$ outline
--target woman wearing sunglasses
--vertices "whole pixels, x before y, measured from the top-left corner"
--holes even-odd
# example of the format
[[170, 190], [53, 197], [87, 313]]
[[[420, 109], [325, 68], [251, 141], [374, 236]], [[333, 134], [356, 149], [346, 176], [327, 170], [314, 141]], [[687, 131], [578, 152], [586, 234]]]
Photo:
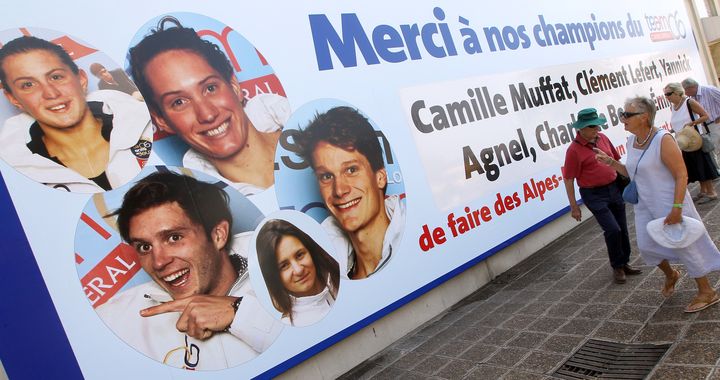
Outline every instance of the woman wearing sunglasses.
[[630, 175], [637, 185], [639, 200], [634, 206], [637, 241], [641, 256], [646, 264], [658, 266], [665, 276], [665, 280], [661, 290], [663, 296], [669, 297], [673, 294], [676, 284], [681, 277], [681, 273], [672, 267], [669, 263], [682, 263], [685, 267], [689, 277], [694, 278], [698, 289], [697, 293], [685, 310], [686, 314], [696, 312], [720, 302], [720, 298], [706, 277], [708, 273], [720, 269], [720, 253], [706, 231], [694, 242], [683, 248], [667, 248], [657, 243], [649, 234], [646, 227], [651, 220], [663, 218], [666, 225], [681, 223], [684, 216], [701, 220], [687, 192], [687, 173], [679, 147], [671, 135], [665, 130], [654, 127], [656, 109], [652, 100], [644, 97], [638, 97], [627, 100], [619, 118], [624, 124], [625, 130], [633, 134], [628, 138], [626, 166], [598, 149], [596, 157], [599, 161], [611, 166], [621, 174]]
[[[669, 100], [672, 105], [671, 125], [674, 132], [679, 132], [684, 128], [694, 128], [700, 133], [707, 132], [704, 128], [704, 122], [708, 120], [709, 116], [700, 103], [692, 99], [685, 95], [684, 90], [680, 83], [669, 83], [664, 89], [664, 95]], [[688, 174], [688, 182], [700, 181], [700, 193], [692, 199], [701, 204], [716, 200], [718, 196], [713, 185], [712, 180], [718, 177], [718, 173], [715, 165], [710, 155], [700, 149], [690, 152], [686, 151], [682, 151], [682, 155]]]

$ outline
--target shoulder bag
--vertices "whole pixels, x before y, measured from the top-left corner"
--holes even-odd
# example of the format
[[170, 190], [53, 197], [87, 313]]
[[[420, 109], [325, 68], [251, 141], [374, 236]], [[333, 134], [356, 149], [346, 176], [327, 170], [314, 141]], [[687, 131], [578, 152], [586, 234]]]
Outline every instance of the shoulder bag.
[[[714, 152], [715, 146], [711, 138], [710, 139], [709, 131], [705, 123], [701, 123], [705, 130], [705, 133], [701, 134], [702, 141], [702, 145], [701, 150], [706, 153]], [[692, 122], [696, 121], [693, 113], [689, 105], [690, 98], [689, 97], [686, 103], [687, 107]], [[696, 124], [695, 128], [700, 132]]]
[[644, 155], [650, 147], [654, 139], [659, 132], [656, 131], [647, 147], [643, 152], [638, 160], [633, 176], [633, 178], [625, 188], [622, 193], [623, 200], [628, 203], [633, 204], [637, 204], [639, 201], [639, 194], [638, 194], [636, 181], [634, 179], [636, 174], [639, 167], [639, 164], [642, 159]]

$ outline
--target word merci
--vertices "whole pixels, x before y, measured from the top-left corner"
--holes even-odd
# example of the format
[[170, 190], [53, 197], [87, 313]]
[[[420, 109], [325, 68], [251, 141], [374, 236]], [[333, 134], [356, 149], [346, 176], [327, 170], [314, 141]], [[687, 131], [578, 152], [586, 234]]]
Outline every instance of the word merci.
[[[515, 192], [510, 195], [504, 195], [496, 192], [496, 199], [492, 207], [484, 206], [474, 210], [467, 206], [463, 210], [461, 216], [451, 212], [447, 216], [447, 221], [446, 225], [451, 237], [456, 238], [492, 221], [494, 216], [501, 216], [537, 198], [544, 202], [547, 193], [560, 187], [562, 177], [555, 175], [541, 180], [532, 179], [522, 185], [522, 192]], [[426, 223], [422, 228], [422, 232], [418, 240], [420, 248], [425, 252], [448, 241], [448, 236], [444, 227], [435, 227], [431, 229]]]

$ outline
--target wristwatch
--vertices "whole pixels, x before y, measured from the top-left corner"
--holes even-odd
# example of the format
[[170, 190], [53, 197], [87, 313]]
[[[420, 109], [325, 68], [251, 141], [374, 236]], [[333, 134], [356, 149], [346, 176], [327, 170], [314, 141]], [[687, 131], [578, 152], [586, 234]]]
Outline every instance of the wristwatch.
[[[235, 315], [243, 298], [241, 295], [240, 297], [236, 298], [231, 304], [231, 306], [233, 309], [233, 315]], [[232, 320], [230, 323], [223, 331], [228, 332], [232, 324]]]

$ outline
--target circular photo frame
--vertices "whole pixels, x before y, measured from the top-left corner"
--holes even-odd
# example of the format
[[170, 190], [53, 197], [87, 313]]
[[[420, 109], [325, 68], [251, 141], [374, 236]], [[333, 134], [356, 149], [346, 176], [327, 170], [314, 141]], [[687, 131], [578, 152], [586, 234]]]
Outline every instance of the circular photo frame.
[[117, 188], [127, 183], [137, 175], [150, 157], [153, 131], [148, 111], [137, 90], [124, 71], [105, 54], [86, 42], [62, 32], [38, 28], [17, 28], [0, 32], [0, 42], [3, 55], [2, 68], [5, 101], [0, 101], [0, 119], [4, 125], [0, 129], [0, 157], [11, 166], [34, 181], [62, 191], [82, 193], [97, 193]]
[[301, 327], [312, 325], [323, 319], [332, 310], [340, 290], [340, 269], [337, 259], [332, 256], [333, 247], [326, 233], [314, 219], [300, 212], [287, 210], [283, 210], [270, 215], [260, 223], [254, 234], [249, 251], [249, 260], [252, 282], [259, 299], [273, 315], [287, 325]]
[[360, 110], [345, 102], [335, 99], [319, 99], [306, 104], [294, 112], [283, 131], [276, 155], [280, 165], [276, 175], [278, 205], [283, 209], [300, 211], [312, 217], [325, 229], [334, 245], [334, 255], [339, 258], [342, 277], [350, 279], [366, 279], [389, 265], [393, 252], [398, 252], [405, 224], [405, 192], [400, 167], [387, 139], [380, 128]]
[[[208, 173], [222, 179], [246, 196], [254, 196], [273, 186], [274, 152], [282, 129], [291, 113], [284, 89], [269, 63], [255, 47], [240, 34], [225, 24], [204, 15], [178, 12], [157, 16], [144, 24], [131, 41], [126, 66], [132, 75], [145, 99], [157, 130], [155, 136], [155, 153], [165, 164], [186, 167]], [[277, 210], [274, 194], [268, 207], [258, 204], [265, 210]]]
[[248, 256], [253, 233], [264, 216], [248, 199], [217, 178], [184, 168], [147, 166], [137, 180], [119, 189], [96, 195], [89, 200], [78, 222], [75, 238], [75, 259], [79, 279], [89, 302], [103, 321], [120, 339], [149, 358], [174, 367], [196, 370], [215, 370], [236, 366], [256, 357], [271, 345], [284, 327], [266, 311], [255, 296], [249, 277]]

